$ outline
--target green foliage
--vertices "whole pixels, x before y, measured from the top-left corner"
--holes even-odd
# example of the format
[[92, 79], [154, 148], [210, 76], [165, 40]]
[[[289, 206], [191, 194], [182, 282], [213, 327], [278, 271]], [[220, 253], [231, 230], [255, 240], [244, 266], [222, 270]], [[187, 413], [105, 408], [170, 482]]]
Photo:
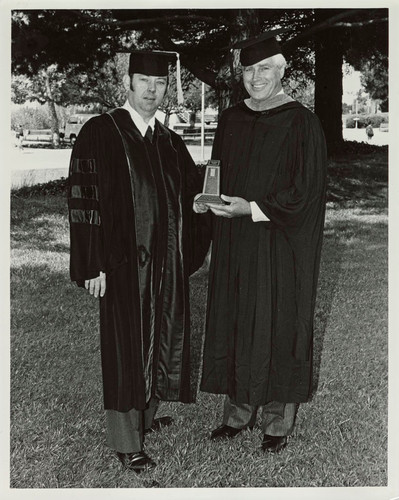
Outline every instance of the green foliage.
[[[51, 126], [51, 122], [47, 105], [38, 105], [33, 107], [27, 105], [25, 106], [20, 106], [12, 108], [11, 115], [11, 127], [14, 131], [20, 124], [24, 130], [49, 129]], [[80, 111], [79, 107], [75, 106], [70, 106], [65, 108], [57, 105], [56, 110], [61, 128], [64, 127], [67, 120], [70, 115]], [[92, 110], [82, 106], [82, 112], [89, 112]], [[34, 143], [29, 146], [34, 147]], [[43, 143], [40, 147], [44, 147]]]
[[16, 104], [23, 104], [30, 100], [31, 96], [31, 90], [30, 92], [31, 83], [30, 79], [25, 75], [12, 75], [11, 84], [11, 101]]
[[283, 86], [285, 91], [288, 95], [302, 103], [306, 107], [314, 112], [314, 92], [315, 86], [313, 81], [304, 77], [296, 79], [292, 74], [288, 79], [284, 78], [283, 81]]
[[60, 179], [43, 183], [36, 184], [32, 186], [24, 186], [20, 188], [12, 190], [12, 196], [19, 198], [30, 198], [40, 196], [57, 196], [62, 195], [66, 196], [68, 185], [68, 179], [62, 177]]
[[378, 9], [373, 23], [369, 23], [361, 29], [350, 31], [351, 42], [346, 51], [345, 56], [346, 61], [351, 64], [354, 68], [362, 73], [361, 80], [363, 86], [372, 99], [381, 101], [381, 107], [382, 111], [388, 111], [388, 40], [387, 31], [381, 26], [384, 26], [381, 21], [388, 18], [388, 11], [385, 9]]
[[387, 116], [379, 114], [373, 115], [364, 115], [358, 116], [354, 115], [353, 117], [351, 116], [346, 119], [346, 128], [356, 128], [356, 122], [353, 118], [358, 118], [357, 123], [358, 123], [357, 128], [365, 128], [370, 122], [373, 128], [378, 128], [382, 122], [387, 124], [388, 120]]
[[103, 63], [112, 56], [120, 45], [120, 38], [111, 33], [106, 24], [112, 17], [109, 11], [105, 10], [100, 11], [48, 10], [17, 10], [12, 11], [12, 70], [14, 74], [36, 75], [39, 71], [55, 64], [60, 72], [67, 70], [72, 64], [76, 71], [88, 71], [96, 63]]
[[[195, 112], [201, 109], [202, 95], [202, 84], [199, 80], [195, 78], [192, 83], [188, 90], [184, 93], [185, 103], [184, 102], [185, 107], [194, 112]], [[215, 90], [211, 88], [207, 85], [205, 85], [205, 98], [204, 100], [205, 104], [205, 108], [209, 106], [216, 102], [216, 95]]]
[[379, 55], [378, 56], [374, 56], [363, 63], [362, 68], [361, 82], [365, 89], [365, 90], [373, 99], [381, 101], [380, 105], [382, 111], [388, 111], [388, 57]]
[[[84, 67], [88, 73], [98, 64], [102, 65], [114, 53], [123, 48], [127, 50], [137, 47], [180, 51], [183, 64], [199, 78], [212, 86], [210, 75], [213, 71], [213, 84], [219, 73], [219, 83], [229, 86], [229, 71], [222, 75], [221, 68], [229, 64], [226, 57], [230, 45], [233, 41], [255, 35], [261, 31], [279, 26], [288, 28], [281, 38], [296, 71], [311, 79], [315, 71], [311, 53], [318, 38], [303, 36], [306, 30], [314, 27], [314, 9], [204, 9], [142, 10], [126, 9], [118, 10], [67, 11], [63, 10], [13, 11], [13, 71], [19, 73], [26, 73], [38, 68], [46, 60], [46, 65], [57, 63], [61, 69], [75, 64], [79, 71]], [[350, 55], [351, 60], [357, 60], [367, 54], [370, 42], [376, 52], [387, 53], [386, 33], [381, 22], [387, 15], [387, 9], [356, 9], [336, 9], [331, 12], [345, 20], [345, 13], [352, 22], [344, 23], [342, 28], [338, 23], [325, 24], [324, 29], [329, 29], [333, 25], [337, 35], [337, 40]], [[36, 58], [29, 57], [36, 48]]]
[[12, 100], [16, 103], [23, 103], [27, 101], [36, 101], [42, 104], [52, 101], [57, 104], [65, 105], [70, 104], [74, 97], [69, 82], [69, 78], [70, 74], [63, 72], [58, 69], [58, 65], [54, 64], [39, 69], [34, 75], [30, 76], [18, 74], [12, 76]]
[[[287, 79], [296, 80], [293, 91], [304, 104], [312, 109], [312, 90], [305, 82], [316, 78], [316, 95], [320, 95], [318, 90], [327, 88], [329, 79], [334, 82], [332, 92], [317, 100], [316, 111], [324, 126], [328, 145], [343, 143], [340, 122], [342, 98], [339, 88], [341, 73], [340, 57], [344, 58], [356, 68], [361, 69], [370, 58], [386, 67], [388, 51], [387, 25], [389, 11], [385, 8], [364, 9], [180, 9], [34, 10], [12, 11], [12, 67], [14, 73], [34, 75], [54, 64], [58, 71], [66, 75], [71, 72], [64, 84], [72, 103], [80, 98], [86, 102], [101, 102], [105, 106], [112, 105], [113, 99], [105, 99], [108, 77], [100, 74], [104, 65], [117, 51], [136, 49], [136, 48], [180, 51], [182, 64], [197, 78], [216, 90], [219, 111], [243, 98], [243, 93], [236, 69], [231, 73], [229, 48], [233, 42], [256, 35], [261, 31], [278, 27], [287, 29], [281, 36], [283, 49], [291, 64], [287, 71]], [[383, 110], [387, 108], [387, 101], [384, 97], [384, 76], [381, 70], [381, 85], [372, 90], [372, 75], [366, 83], [371, 92], [378, 92]], [[323, 47], [324, 68], [315, 74], [314, 53]], [[199, 98], [189, 93], [187, 102], [194, 109]], [[93, 92], [97, 86], [105, 88], [94, 97]], [[169, 110], [175, 105], [165, 102], [165, 109]]]
[[352, 105], [348, 105], [348, 104], [343, 102], [342, 105], [342, 114], [347, 114], [351, 113], [352, 109]]
[[64, 127], [67, 120], [70, 115], [79, 111], [100, 113], [108, 109], [121, 105], [125, 97], [125, 92], [122, 85], [122, 76], [126, 70], [126, 54], [118, 54], [113, 58], [107, 61], [101, 66], [98, 63], [90, 73], [78, 73], [76, 64], [61, 72], [56, 64], [39, 70], [36, 75], [29, 77], [25, 75], [12, 75], [12, 100], [16, 103], [23, 103], [27, 101], [34, 101], [52, 106], [54, 113], [53, 118], [58, 120], [53, 122], [48, 111], [41, 113], [46, 115], [46, 122], [34, 123], [35, 112], [30, 113], [30, 120], [26, 119], [19, 123], [24, 123], [23, 128], [53, 128], [58, 129]]
[[[181, 82], [184, 99], [182, 109], [195, 112], [201, 108], [201, 101], [202, 85], [201, 81], [194, 77], [194, 75], [184, 68], [181, 68]], [[160, 107], [161, 110], [167, 115], [180, 109], [177, 98], [177, 86], [176, 71], [175, 67], [171, 67], [169, 74], [169, 81], [167, 93]], [[216, 101], [215, 91], [207, 85], [205, 87], [205, 107], [210, 106]]]
[[363, 89], [360, 89], [357, 94], [356, 97], [356, 105], [357, 113], [362, 114], [366, 114], [368, 109], [369, 100], [367, 95], [364, 94]]
[[46, 129], [50, 128], [50, 120], [49, 116], [48, 111], [44, 106], [36, 107], [32, 107], [25, 106], [12, 109], [11, 116], [11, 128], [15, 130], [20, 124], [23, 129]]
[[73, 104], [96, 106], [103, 111], [109, 109], [114, 108], [123, 104], [126, 97], [126, 92], [123, 86], [122, 79], [127, 72], [128, 64], [128, 58], [126, 53], [119, 53], [102, 63], [94, 63], [93, 68], [85, 72], [75, 73], [71, 78], [70, 83], [70, 87], [74, 95], [73, 100]]

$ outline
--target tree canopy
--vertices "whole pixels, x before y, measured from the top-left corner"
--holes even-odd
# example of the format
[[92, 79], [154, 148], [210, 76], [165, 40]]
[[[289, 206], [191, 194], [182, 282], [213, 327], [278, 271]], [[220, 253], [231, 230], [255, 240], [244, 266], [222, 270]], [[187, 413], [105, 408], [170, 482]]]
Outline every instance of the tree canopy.
[[[240, 81], [240, 74], [235, 51], [229, 57], [231, 44], [240, 39], [253, 36], [264, 30], [279, 27], [287, 29], [281, 36], [283, 49], [289, 62], [286, 78], [296, 88], [306, 89], [309, 81], [315, 81], [315, 110], [322, 121], [329, 143], [342, 142], [342, 63], [345, 59], [357, 69], [366, 68], [372, 58], [379, 61], [381, 82], [388, 71], [388, 38], [387, 33], [388, 9], [165, 9], [51, 10], [12, 11], [12, 67], [14, 73], [32, 75], [54, 63], [61, 72], [73, 66], [75, 71], [90, 74], [117, 53], [142, 48], [179, 51], [183, 67], [218, 92], [220, 110], [243, 97], [244, 91]], [[373, 93], [370, 77], [365, 83]]]

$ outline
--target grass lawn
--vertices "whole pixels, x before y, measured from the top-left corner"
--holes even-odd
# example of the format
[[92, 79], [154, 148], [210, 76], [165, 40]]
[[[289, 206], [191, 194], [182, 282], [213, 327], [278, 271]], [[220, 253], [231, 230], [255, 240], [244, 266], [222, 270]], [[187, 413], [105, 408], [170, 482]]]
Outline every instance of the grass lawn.
[[[227, 444], [212, 443], [206, 438], [221, 419], [221, 397], [198, 392], [196, 404], [163, 403], [159, 414], [172, 415], [176, 422], [170, 427], [146, 438], [147, 451], [159, 464], [153, 471], [139, 475], [124, 471], [104, 443], [104, 421], [99, 350], [98, 303], [69, 282], [68, 228], [65, 197], [58, 195], [12, 196], [11, 337], [11, 445], [10, 488], [273, 487], [365, 487], [387, 485], [387, 225], [387, 152], [383, 149], [372, 154], [350, 155], [330, 162], [330, 187], [315, 325], [315, 362], [314, 393], [311, 401], [300, 406], [295, 431], [286, 450], [277, 456], [264, 455], [260, 450], [261, 430], [245, 431]], [[192, 346], [192, 385], [198, 387], [204, 319], [207, 271], [204, 267], [191, 279], [193, 337]]]

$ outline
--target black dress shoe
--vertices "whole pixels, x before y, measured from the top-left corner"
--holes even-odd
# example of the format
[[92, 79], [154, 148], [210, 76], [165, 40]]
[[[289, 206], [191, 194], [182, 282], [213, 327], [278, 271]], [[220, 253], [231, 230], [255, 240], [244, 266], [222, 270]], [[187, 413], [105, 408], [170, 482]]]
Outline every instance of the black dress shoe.
[[262, 445], [262, 447], [263, 451], [273, 453], [277, 453], [281, 451], [282, 449], [286, 447], [287, 443], [287, 436], [273, 436], [265, 434], [263, 438]]
[[159, 431], [162, 427], [166, 427], [171, 425], [173, 422], [173, 418], [169, 416], [165, 416], [163, 417], [155, 418], [153, 421], [152, 426], [149, 428], [144, 430], [144, 434], [146, 434]]
[[243, 430], [243, 428], [234, 428], [230, 426], [226, 425], [221, 425], [221, 426], [212, 431], [210, 438], [210, 439], [215, 441], [229, 439], [233, 438]]
[[143, 450], [139, 452], [129, 453], [123, 453], [117, 452], [117, 456], [122, 463], [125, 468], [134, 472], [138, 473], [155, 468], [156, 464]]

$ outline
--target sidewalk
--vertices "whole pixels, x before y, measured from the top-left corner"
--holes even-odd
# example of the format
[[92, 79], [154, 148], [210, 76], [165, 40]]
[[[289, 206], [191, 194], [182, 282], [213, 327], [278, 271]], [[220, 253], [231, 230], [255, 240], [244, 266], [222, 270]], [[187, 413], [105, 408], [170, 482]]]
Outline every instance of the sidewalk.
[[[16, 147], [10, 147], [6, 159], [11, 171], [11, 188], [15, 188], [37, 184], [59, 179], [68, 175], [68, 168], [72, 149], [64, 149], [56, 150], [48, 149], [30, 148], [26, 147], [22, 150]], [[187, 147], [196, 164], [209, 159], [211, 154], [211, 146], [208, 145], [204, 147], [203, 159], [201, 145], [188, 145]]]
[[[10, 144], [8, 154], [6, 156], [7, 164], [11, 166], [11, 187], [16, 188], [28, 185], [32, 185], [58, 179], [67, 176], [71, 149], [63, 149], [57, 150], [33, 148], [24, 148], [22, 151]], [[382, 132], [378, 129], [374, 129], [375, 134], [371, 141], [368, 141], [364, 129], [343, 129], [344, 139], [378, 145], [384, 145], [389, 143], [389, 132]], [[204, 146], [204, 151], [202, 156], [202, 149], [200, 145], [186, 145], [194, 161], [197, 163], [205, 162], [210, 159], [212, 146], [208, 145]]]

